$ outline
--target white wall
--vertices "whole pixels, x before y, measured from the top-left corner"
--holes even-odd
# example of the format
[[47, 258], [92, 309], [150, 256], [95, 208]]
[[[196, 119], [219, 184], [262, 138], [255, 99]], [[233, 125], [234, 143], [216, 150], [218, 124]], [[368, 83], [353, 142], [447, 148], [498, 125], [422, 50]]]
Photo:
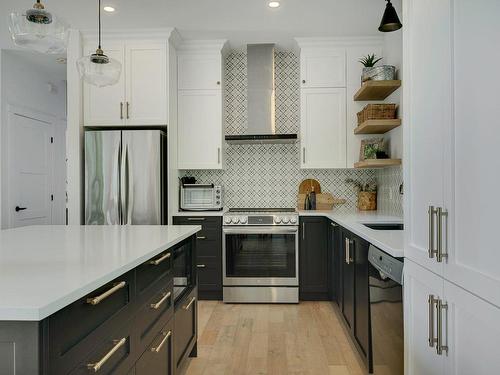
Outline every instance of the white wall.
[[[55, 202], [54, 207], [55, 213], [54, 217], [57, 223], [64, 223], [65, 196], [64, 195], [66, 175], [65, 166], [65, 147], [64, 134], [66, 126], [66, 78], [65, 69], [54, 69], [45, 65], [35, 56], [27, 52], [23, 52], [7, 50], [1, 50], [0, 54], [1, 66], [0, 74], [1, 78], [1, 90], [0, 98], [1, 102], [0, 127], [2, 168], [0, 173], [1, 179], [2, 193], [1, 197], [2, 207], [5, 207], [7, 197], [5, 196], [7, 179], [7, 169], [4, 164], [6, 148], [7, 106], [10, 105], [45, 114], [53, 118], [56, 125], [55, 133], [56, 157], [57, 162], [55, 171], [56, 179]], [[2, 209], [1, 222], [2, 229], [6, 224], [6, 213]], [[60, 145], [57, 140], [61, 140]]]

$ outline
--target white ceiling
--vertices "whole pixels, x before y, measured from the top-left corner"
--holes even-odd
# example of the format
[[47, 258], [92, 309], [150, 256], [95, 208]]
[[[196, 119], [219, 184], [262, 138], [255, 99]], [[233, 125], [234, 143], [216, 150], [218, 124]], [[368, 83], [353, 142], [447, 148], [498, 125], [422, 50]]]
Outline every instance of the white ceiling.
[[[176, 27], [184, 38], [191, 39], [224, 38], [229, 40], [234, 48], [249, 42], [274, 42], [286, 47], [292, 45], [292, 37], [319, 36], [359, 36], [380, 35], [377, 30], [385, 5], [385, 0], [281, 0], [282, 6], [277, 9], [272, 9], [267, 6], [268, 0], [102, 0], [102, 5], [112, 5], [118, 10], [112, 14], [104, 13], [103, 28], [145, 28]], [[65, 18], [75, 29], [90, 29], [96, 27], [97, 0], [45, 0], [46, 9]], [[33, 0], [1, 0], [0, 14], [5, 15], [14, 10], [24, 10], [32, 6]], [[6, 18], [2, 17], [0, 25], [0, 46], [7, 49], [11, 45], [8, 34]]]

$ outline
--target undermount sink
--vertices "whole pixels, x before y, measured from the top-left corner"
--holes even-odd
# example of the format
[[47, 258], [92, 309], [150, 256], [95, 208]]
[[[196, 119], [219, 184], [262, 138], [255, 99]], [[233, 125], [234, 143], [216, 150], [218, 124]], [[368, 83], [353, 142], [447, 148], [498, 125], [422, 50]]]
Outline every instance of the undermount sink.
[[371, 229], [378, 230], [404, 230], [404, 224], [400, 223], [365, 223], [363, 225]]

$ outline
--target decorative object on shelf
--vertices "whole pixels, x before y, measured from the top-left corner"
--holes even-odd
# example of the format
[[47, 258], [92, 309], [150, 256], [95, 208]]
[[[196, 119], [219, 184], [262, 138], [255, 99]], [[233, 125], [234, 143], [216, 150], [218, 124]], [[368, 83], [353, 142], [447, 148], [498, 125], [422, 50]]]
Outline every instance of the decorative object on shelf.
[[48, 54], [60, 54], [66, 52], [69, 33], [69, 25], [62, 19], [47, 11], [41, 1], [37, 0], [33, 6], [33, 8], [21, 13], [14, 12], [10, 14], [9, 27], [12, 39], [15, 45], [38, 52]]
[[385, 9], [380, 25], [378, 29], [381, 32], [391, 32], [401, 29], [402, 25], [395, 9], [392, 4], [390, 0], [387, 0], [386, 8]]
[[363, 110], [357, 113], [358, 125], [359, 125], [368, 120], [391, 119], [395, 119], [396, 117], [397, 104], [389, 103], [385, 103], [383, 104], [369, 104], [364, 107]]
[[390, 65], [374, 66], [383, 58], [377, 58], [375, 54], [369, 54], [357, 60], [363, 65], [362, 75], [361, 79], [362, 83], [370, 80], [377, 81], [394, 80], [396, 76], [396, 70], [395, 66]]
[[358, 181], [351, 179], [347, 179], [345, 183], [353, 184], [358, 192], [358, 202], [357, 206], [359, 210], [367, 211], [372, 210], [377, 210], [377, 184], [374, 182], [363, 184]]
[[105, 55], [101, 47], [101, 0], [98, 0], [98, 47], [95, 54], [92, 54], [78, 59], [77, 66], [79, 73], [82, 79], [89, 84], [99, 87], [111, 86], [117, 83], [120, 78], [122, 67], [120, 62]]
[[370, 139], [366, 139], [361, 141], [360, 154], [360, 162], [368, 159], [377, 159], [377, 152], [381, 151], [385, 152], [386, 144], [384, 138], [372, 138]]

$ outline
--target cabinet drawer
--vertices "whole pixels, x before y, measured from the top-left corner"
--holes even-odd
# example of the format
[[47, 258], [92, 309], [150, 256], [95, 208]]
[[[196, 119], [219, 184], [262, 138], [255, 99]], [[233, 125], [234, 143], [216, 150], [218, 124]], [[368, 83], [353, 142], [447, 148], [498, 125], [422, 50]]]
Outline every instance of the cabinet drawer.
[[136, 375], [172, 375], [174, 371], [173, 348], [173, 339], [174, 335], [173, 328], [173, 321], [171, 321], [161, 329], [156, 335], [153, 340], [149, 342], [146, 349], [136, 364]]
[[132, 355], [134, 349], [132, 346], [130, 324], [126, 325], [107, 336], [94, 346], [88, 355], [69, 373], [72, 375], [88, 375], [89, 373], [108, 374], [118, 375], [123, 374], [128, 374], [133, 364], [134, 359]]
[[193, 288], [193, 291], [182, 300], [176, 307], [174, 319], [174, 330], [175, 334], [174, 339], [174, 357], [177, 368], [181, 365], [183, 360], [189, 353], [197, 338], [197, 290]]
[[173, 315], [173, 281], [166, 279], [167, 282], [161, 281], [153, 293], [149, 293], [149, 297], [142, 305], [136, 316], [134, 325], [137, 333], [138, 345], [140, 351], [144, 350], [158, 332]]
[[116, 328], [126, 319], [127, 312], [133, 307], [131, 303], [135, 293], [135, 287], [134, 270], [125, 274], [56, 313], [50, 317], [48, 326], [50, 347], [50, 367], [54, 373], [67, 372], [67, 368], [73, 366], [81, 360], [85, 354], [94, 348], [95, 340], [107, 332]]
[[146, 291], [150, 287], [152, 287], [154, 283], [171, 272], [172, 268], [173, 260], [173, 256], [170, 249], [163, 252], [139, 266], [136, 268], [137, 292], [139, 295]]
[[201, 291], [208, 290], [213, 291], [217, 291], [222, 289], [222, 267], [220, 258], [209, 257], [199, 256], [198, 254], [197, 260], [198, 282], [198, 290]]
[[201, 225], [203, 230], [210, 230], [212, 229], [217, 230], [221, 230], [222, 220], [222, 216], [196, 216], [177, 216], [173, 218], [174, 224], [179, 225]]

